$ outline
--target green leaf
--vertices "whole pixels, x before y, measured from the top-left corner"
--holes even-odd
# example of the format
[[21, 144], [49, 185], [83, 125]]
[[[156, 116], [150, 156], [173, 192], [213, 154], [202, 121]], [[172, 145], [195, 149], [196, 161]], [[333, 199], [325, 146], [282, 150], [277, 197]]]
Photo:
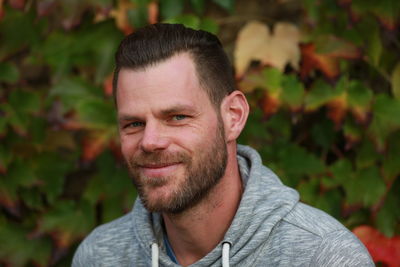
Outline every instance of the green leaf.
[[19, 113], [23, 112], [24, 113], [36, 113], [40, 110], [41, 106], [41, 103], [40, 98], [37, 92], [26, 91], [22, 90], [13, 90], [10, 95], [9, 98], [9, 102], [13, 107], [19, 111]]
[[353, 168], [350, 161], [349, 160], [344, 158], [337, 161], [332, 165], [330, 166], [330, 170], [332, 174], [332, 179], [336, 181], [338, 185], [343, 185], [353, 178], [354, 177]]
[[7, 262], [12, 266], [30, 266], [31, 261], [34, 261], [41, 266], [46, 266], [50, 263], [51, 248], [51, 244], [50, 240], [44, 239], [29, 238], [29, 231], [18, 225], [4, 222], [0, 222], [0, 257], [3, 261]]
[[47, 122], [44, 118], [38, 117], [35, 117], [31, 118], [30, 124], [28, 129], [31, 142], [33, 144], [41, 146], [44, 142], [46, 137]]
[[212, 1], [228, 11], [229, 12], [233, 12], [235, 4], [235, 0], [214, 0]]
[[348, 103], [353, 107], [358, 108], [356, 107], [364, 108], [369, 107], [371, 103], [373, 95], [372, 91], [368, 88], [363, 85], [360, 81], [354, 80], [349, 83], [348, 92]]
[[36, 158], [35, 165], [36, 163], [35, 170], [36, 175], [43, 183], [40, 188], [46, 195], [47, 200], [52, 204], [56, 199], [63, 191], [65, 179], [68, 169], [69, 171], [72, 167], [73, 162], [67, 160], [60, 155], [55, 153], [43, 153]]
[[[280, 139], [289, 140], [291, 136], [291, 132], [292, 126], [291, 127], [290, 117], [283, 113], [280, 113], [276, 114], [272, 117], [266, 122], [264, 127], [268, 128], [264, 130], [266, 135], [267, 134], [273, 138], [269, 140], [272, 142], [276, 142], [278, 138]], [[257, 135], [259, 134], [263, 134], [257, 131]], [[260, 120], [259, 119], [258, 124], [260, 124]]]
[[270, 68], [268, 67], [263, 69], [262, 74], [263, 83], [263, 87], [267, 89], [269, 93], [274, 94], [280, 93], [281, 91], [283, 75], [282, 74], [279, 70], [275, 68]]
[[211, 33], [216, 34], [219, 32], [219, 25], [213, 19], [209, 18], [203, 18], [200, 23], [199, 28], [200, 29]]
[[392, 136], [391, 137], [388, 141], [389, 145], [387, 153], [382, 161], [383, 166], [382, 167], [383, 175], [387, 183], [390, 184], [400, 175], [400, 133], [398, 132]]
[[321, 178], [321, 186], [322, 184], [324, 188], [330, 189], [335, 188], [339, 186], [339, 184], [333, 177], [325, 176]]
[[27, 135], [27, 129], [29, 121], [28, 120], [28, 116], [25, 116], [20, 114], [8, 103], [0, 103], [0, 110], [5, 113], [4, 114], [4, 122], [7, 122], [13, 129], [16, 133], [20, 135], [25, 136]]
[[383, 48], [382, 46], [379, 28], [374, 24], [375, 27], [371, 28], [370, 26], [369, 30], [369, 34], [365, 36], [369, 39], [368, 40], [367, 54], [369, 58], [372, 65], [378, 67], [380, 62], [381, 57]]
[[39, 24], [35, 18], [35, 14], [32, 9], [28, 12], [23, 12], [13, 9], [7, 9], [6, 15], [3, 19], [0, 24], [0, 33], [2, 37], [2, 41], [0, 44], [0, 61], [7, 55], [15, 52], [25, 47], [31, 47], [35, 45], [40, 41], [40, 37], [39, 32], [41, 28]]
[[51, 90], [49, 94], [49, 98], [53, 99], [57, 97], [61, 99], [61, 100], [64, 105], [64, 113], [76, 108], [77, 103], [78, 104], [82, 101], [88, 101], [97, 97], [102, 97], [102, 92], [100, 88], [95, 87], [82, 79], [77, 77], [72, 77], [63, 79], [54, 86]]
[[27, 187], [32, 185], [37, 182], [37, 178], [32, 169], [32, 167], [30, 163], [21, 159], [18, 159], [10, 165], [9, 172], [8, 170], [7, 176], [11, 183], [15, 184], [16, 187], [21, 186]]
[[392, 92], [395, 97], [400, 100], [400, 61], [395, 67], [392, 73], [391, 80]]
[[18, 198], [17, 193], [17, 186], [15, 182], [10, 179], [6, 177], [6, 179], [0, 179], [0, 205], [9, 209], [13, 210], [17, 205]]
[[26, 206], [30, 208], [30, 209], [39, 210], [43, 209], [44, 205], [41, 194], [37, 188], [21, 188], [19, 191], [19, 196]]
[[382, 149], [386, 142], [386, 140], [390, 133], [400, 128], [400, 100], [391, 98], [387, 95], [379, 94], [376, 98], [373, 107], [373, 119], [368, 131], [376, 141], [379, 149]]
[[106, 199], [116, 198], [121, 200], [124, 193], [133, 193], [133, 186], [132, 182], [127, 173], [126, 170], [117, 165], [114, 159], [110, 153], [104, 153], [99, 157], [97, 158], [96, 163], [98, 167], [98, 172], [89, 182], [88, 186], [85, 188], [84, 197], [86, 199], [91, 203], [97, 203], [101, 199], [108, 198]]
[[316, 202], [314, 206], [317, 208], [322, 210], [326, 212], [332, 216], [338, 219], [341, 217], [341, 210], [342, 198], [343, 198], [339, 191], [340, 190], [332, 190], [328, 191], [323, 194], [318, 194], [318, 196]]
[[378, 202], [385, 192], [386, 187], [379, 173], [379, 169], [375, 166], [373, 166], [358, 171], [354, 177], [345, 182], [344, 187], [346, 194], [347, 198], [346, 199], [349, 204], [353, 204], [362, 203], [366, 207], [374, 205]]
[[2, 144], [0, 146], [0, 173], [5, 172], [6, 172], [7, 169], [13, 158], [13, 154]]
[[183, 13], [182, 12], [184, 7], [184, 1], [182, 0], [162, 0], [164, 1], [160, 1], [160, 9], [161, 17], [164, 19], [170, 19], [179, 15]]
[[320, 173], [324, 170], [324, 165], [322, 161], [313, 154], [301, 147], [293, 144], [289, 144], [284, 148], [278, 152], [281, 167], [290, 178], [294, 184], [297, 184], [295, 179], [298, 179], [305, 175], [312, 175]]
[[169, 19], [165, 22], [171, 23], [180, 24], [186, 25], [184, 26], [194, 29], [199, 29], [200, 25], [200, 20], [197, 16], [189, 14], [183, 14], [185, 15], [180, 15]]
[[54, 72], [55, 79], [57, 80], [64, 75], [69, 71], [72, 65], [72, 61], [74, 57], [72, 51], [73, 53], [73, 39], [71, 36], [57, 32], [53, 32], [47, 36], [47, 38], [43, 45], [34, 52], [43, 55], [43, 59], [51, 66]]
[[307, 15], [308, 19], [317, 25], [318, 25], [319, 15], [319, 11], [318, 9], [319, 5], [317, 4], [317, 0], [304, 0], [303, 3], [304, 8]]
[[[114, 65], [114, 54], [118, 47], [119, 43], [123, 37], [120, 31], [116, 31], [113, 24], [108, 23], [104, 23], [90, 31], [93, 32], [90, 36], [86, 32], [86, 38], [90, 38], [89, 42], [90, 52], [96, 65], [95, 82], [97, 85], [102, 84], [106, 77], [113, 71]], [[91, 41], [96, 38], [96, 42]], [[88, 63], [92, 65], [92, 62]]]
[[377, 164], [378, 159], [381, 158], [380, 156], [375, 149], [373, 145], [370, 141], [366, 140], [365, 140], [358, 149], [357, 152], [358, 152], [356, 156], [356, 165], [358, 169], [361, 169], [372, 166], [376, 166]]
[[103, 204], [102, 223], [106, 223], [111, 221], [123, 215], [123, 211], [121, 203], [121, 199], [115, 198], [104, 199]]
[[205, 8], [204, 0], [190, 0], [190, 3], [193, 8], [195, 11], [197, 15], [202, 15], [204, 12], [204, 6]]
[[75, 108], [78, 114], [78, 118], [81, 123], [87, 127], [93, 129], [103, 129], [108, 131], [112, 130], [111, 131], [116, 134], [117, 129], [116, 124], [116, 118], [115, 107], [111, 101], [105, 101], [96, 97], [91, 99], [83, 99], [82, 101], [78, 102]]
[[136, 28], [142, 27], [148, 24], [148, 13], [147, 6], [145, 6], [139, 5], [139, 6], [133, 9], [128, 10], [128, 19], [130, 23], [130, 25], [134, 26]]
[[395, 230], [397, 225], [400, 220], [400, 209], [397, 207], [400, 207], [400, 198], [398, 192], [400, 192], [400, 180], [397, 180], [387, 195], [386, 199], [384, 204], [377, 214], [376, 218], [376, 222], [378, 227], [380, 231], [386, 235], [386, 236], [391, 237], [395, 235]]
[[319, 192], [319, 180], [314, 178], [309, 181], [300, 183], [296, 190], [298, 190], [300, 194], [301, 200], [310, 205], [315, 205]]
[[18, 81], [20, 77], [20, 74], [18, 69], [14, 64], [5, 62], [0, 62], [0, 81], [6, 82], [9, 83], [14, 83]]
[[[0, 136], [5, 136], [7, 132], [8, 119], [6, 118], [4, 118], [0, 120]], [[2, 103], [1, 105], [0, 103], [0, 112], [4, 112], [3, 107]]]
[[353, 145], [359, 142], [362, 138], [364, 129], [360, 128], [361, 127], [352, 121], [354, 120], [347, 119], [344, 124], [343, 127], [343, 133], [345, 137], [347, 142], [346, 145], [346, 149], [348, 149], [352, 148]]
[[58, 247], [65, 248], [85, 236], [94, 226], [94, 218], [95, 220], [94, 208], [86, 202], [75, 203], [71, 201], [62, 200], [56, 203], [50, 211], [45, 214], [40, 218], [39, 229], [42, 232], [52, 232]]
[[318, 80], [313, 86], [311, 90], [306, 94], [305, 101], [305, 107], [307, 111], [312, 111], [317, 109], [324, 105], [334, 98], [337, 94], [332, 87], [325, 82], [321, 80]]
[[325, 211], [331, 215], [337, 218], [340, 216], [341, 205], [341, 201], [342, 197], [338, 190], [332, 190], [322, 193], [320, 191], [320, 179], [314, 178], [307, 182], [300, 184], [298, 188], [301, 198], [301, 200], [315, 207]]
[[281, 100], [285, 102], [292, 109], [298, 109], [302, 106], [304, 97], [304, 87], [302, 83], [293, 75], [285, 75], [284, 77], [283, 75], [282, 87], [282, 91]]
[[130, 0], [130, 2], [131, 2], [138, 6], [147, 6], [150, 2], [150, 0]]
[[335, 131], [333, 122], [330, 120], [323, 120], [319, 123], [317, 123], [312, 126], [311, 131], [312, 138], [314, 142], [326, 150], [329, 149], [335, 140]]

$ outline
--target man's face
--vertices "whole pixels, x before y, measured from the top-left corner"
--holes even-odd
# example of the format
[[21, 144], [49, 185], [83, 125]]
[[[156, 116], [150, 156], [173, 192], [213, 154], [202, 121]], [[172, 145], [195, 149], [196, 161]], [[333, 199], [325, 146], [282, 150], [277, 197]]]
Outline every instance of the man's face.
[[193, 206], [203, 199], [224, 174], [227, 160], [227, 153], [222, 120], [212, 105], [206, 92], [200, 87], [193, 62], [189, 55], [185, 53], [174, 56], [168, 60], [140, 71], [123, 69], [119, 72], [117, 91], [118, 115], [122, 152], [143, 204], [149, 211], [173, 213], [179, 213]]

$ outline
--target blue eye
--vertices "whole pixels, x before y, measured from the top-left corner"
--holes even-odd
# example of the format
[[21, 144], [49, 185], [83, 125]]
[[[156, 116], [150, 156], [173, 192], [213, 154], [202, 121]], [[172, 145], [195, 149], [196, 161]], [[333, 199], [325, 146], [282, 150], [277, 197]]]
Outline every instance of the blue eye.
[[175, 115], [174, 117], [173, 115], [173, 120], [180, 121], [178, 120], [182, 120], [188, 117], [185, 115]]
[[130, 123], [126, 126], [129, 127], [140, 127], [144, 125], [144, 123], [139, 121], [135, 121], [135, 122]]

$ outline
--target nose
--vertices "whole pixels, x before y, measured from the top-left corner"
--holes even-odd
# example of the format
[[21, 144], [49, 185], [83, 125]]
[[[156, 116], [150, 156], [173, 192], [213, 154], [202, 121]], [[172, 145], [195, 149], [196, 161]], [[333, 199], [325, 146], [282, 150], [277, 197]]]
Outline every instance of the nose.
[[145, 152], [153, 152], [166, 149], [169, 145], [169, 138], [166, 136], [162, 126], [154, 122], [147, 122], [146, 124], [140, 144], [141, 149]]

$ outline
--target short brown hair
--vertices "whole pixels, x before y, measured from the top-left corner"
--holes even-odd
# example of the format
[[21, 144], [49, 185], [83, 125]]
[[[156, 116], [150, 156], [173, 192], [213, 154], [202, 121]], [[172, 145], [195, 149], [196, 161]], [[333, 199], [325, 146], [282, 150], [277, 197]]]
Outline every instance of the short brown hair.
[[212, 103], [218, 108], [221, 103], [223, 98], [228, 95], [236, 89], [232, 66], [220, 42], [216, 36], [206, 31], [190, 29], [180, 24], [167, 24], [159, 23], [144, 27], [127, 36], [121, 43], [115, 56], [116, 62], [116, 66], [114, 74], [113, 87], [114, 99], [116, 102], [116, 94], [119, 71], [124, 68], [135, 70], [140, 70], [166, 60], [178, 53], [187, 52], [190, 54], [194, 61], [200, 84], [206, 91], [209, 96]]

